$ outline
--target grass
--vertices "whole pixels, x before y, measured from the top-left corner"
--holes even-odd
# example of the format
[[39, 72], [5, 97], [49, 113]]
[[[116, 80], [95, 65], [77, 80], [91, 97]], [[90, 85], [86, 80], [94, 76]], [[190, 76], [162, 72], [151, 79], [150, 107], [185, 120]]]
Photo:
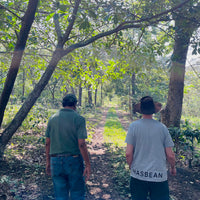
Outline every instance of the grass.
[[125, 144], [126, 131], [124, 130], [122, 125], [117, 115], [115, 108], [111, 107], [108, 111], [106, 121], [104, 128], [104, 134], [103, 132], [104, 139], [107, 149], [107, 150], [111, 156], [110, 159], [110, 165], [113, 169], [114, 175], [112, 178], [115, 183], [116, 189], [119, 192], [122, 199], [130, 199], [129, 184], [130, 175], [129, 171], [128, 166], [126, 163], [125, 153], [125, 149], [126, 143]]
[[104, 139], [106, 143], [110, 143], [113, 144], [118, 147], [124, 147], [126, 145], [125, 142], [126, 132], [123, 128], [116, 113], [116, 111], [113, 107], [108, 110], [108, 112], [107, 117], [104, 129]]

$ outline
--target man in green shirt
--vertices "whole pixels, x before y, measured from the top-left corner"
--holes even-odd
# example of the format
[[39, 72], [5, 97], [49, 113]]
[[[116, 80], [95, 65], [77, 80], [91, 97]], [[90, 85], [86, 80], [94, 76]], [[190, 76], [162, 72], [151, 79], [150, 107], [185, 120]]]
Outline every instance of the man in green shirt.
[[[91, 169], [87, 147], [85, 140], [87, 137], [85, 118], [79, 115], [76, 111], [77, 97], [73, 94], [67, 94], [63, 99], [63, 108], [61, 109], [50, 118], [47, 127], [46, 134], [46, 173], [52, 176], [53, 184], [54, 184], [55, 198], [58, 200], [68, 200], [70, 196], [71, 200], [84, 200], [85, 193], [85, 189], [84, 177], [86, 182], [89, 178]], [[84, 168], [83, 159], [85, 163], [85, 167]]]

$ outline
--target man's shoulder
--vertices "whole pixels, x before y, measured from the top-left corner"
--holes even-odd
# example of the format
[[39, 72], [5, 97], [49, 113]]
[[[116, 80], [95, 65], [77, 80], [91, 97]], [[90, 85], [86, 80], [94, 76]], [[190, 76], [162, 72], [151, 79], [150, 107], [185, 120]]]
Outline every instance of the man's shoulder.
[[140, 125], [141, 123], [141, 119], [138, 119], [134, 121], [130, 124], [130, 127], [135, 127]]
[[166, 125], [161, 122], [157, 120], [155, 120], [157, 124], [161, 126], [162, 127], [167, 128]]
[[57, 111], [53, 114], [51, 115], [50, 120], [54, 119], [55, 118], [59, 115], [59, 110]]
[[77, 119], [81, 121], [85, 121], [85, 117], [84, 117], [81, 115], [77, 113]]

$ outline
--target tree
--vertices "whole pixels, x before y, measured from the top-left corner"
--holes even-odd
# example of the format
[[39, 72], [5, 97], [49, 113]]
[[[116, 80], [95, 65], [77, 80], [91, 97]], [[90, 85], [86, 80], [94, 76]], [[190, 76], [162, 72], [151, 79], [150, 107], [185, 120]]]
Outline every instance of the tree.
[[[52, 10], [48, 18], [53, 17], [54, 25], [56, 31], [57, 39], [56, 47], [49, 62], [48, 66], [33, 90], [28, 96], [12, 121], [5, 129], [0, 136], [0, 158], [2, 158], [5, 148], [7, 144], [23, 121], [47, 84], [59, 62], [62, 58], [76, 49], [86, 46], [104, 37], [113, 36], [113, 38], [124, 30], [132, 28], [143, 28], [157, 23], [165, 19], [169, 13], [176, 10], [189, 1], [188, 0], [168, 10], [164, 10], [163, 7], [158, 4], [154, 5], [155, 11], [154, 13], [150, 8], [149, 12], [145, 12], [149, 6], [147, 2], [142, 2], [142, 8], [146, 9], [143, 13], [140, 9], [133, 11], [134, 5], [133, 7], [120, 1], [99, 1], [93, 2], [87, 1], [75, 0], [75, 2], [65, 2], [65, 5], [58, 2], [53, 2]], [[61, 28], [65, 27], [65, 23], [67, 26], [63, 33]], [[14, 59], [14, 61], [19, 60], [20, 55]], [[63, 22], [62, 26], [59, 25], [59, 20]], [[136, 8], [140, 7], [140, 4], [135, 4]], [[50, 35], [55, 40], [54, 34]], [[48, 2], [44, 2], [48, 5]]]
[[[0, 128], [2, 123], [5, 109], [7, 104], [14, 85], [14, 84], [19, 68], [23, 54], [30, 29], [34, 20], [35, 15], [38, 3], [38, 0], [30, 0], [26, 11], [24, 16], [22, 19], [22, 24], [21, 29], [19, 35], [17, 35], [18, 38], [16, 44], [14, 52], [12, 59], [11, 65], [9, 69], [5, 83], [3, 90], [1, 94], [0, 101]], [[4, 8], [2, 5], [0, 6]]]
[[171, 59], [171, 70], [169, 87], [167, 103], [165, 108], [162, 112], [162, 122], [167, 126], [180, 127], [180, 122], [182, 111], [183, 96], [184, 88], [185, 66], [188, 49], [192, 35], [199, 26], [200, 25], [199, 20], [200, 20], [199, 16], [200, 16], [199, 4], [195, 6], [190, 5], [190, 7], [186, 7], [178, 12], [173, 14], [173, 18], [175, 22], [175, 40], [173, 52]]

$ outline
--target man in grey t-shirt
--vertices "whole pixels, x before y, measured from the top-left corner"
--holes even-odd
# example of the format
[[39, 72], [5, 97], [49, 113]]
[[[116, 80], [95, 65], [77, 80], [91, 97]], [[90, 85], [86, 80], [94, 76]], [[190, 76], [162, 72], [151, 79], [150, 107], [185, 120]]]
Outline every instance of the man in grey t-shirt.
[[169, 190], [167, 178], [167, 174], [166, 159], [170, 165], [170, 171], [172, 175], [176, 175], [175, 160], [175, 156], [172, 150], [174, 144], [168, 130], [164, 124], [153, 119], [152, 115], [160, 110], [161, 106], [159, 103], [155, 103], [151, 97], [147, 96], [141, 99], [139, 104], [136, 105], [138, 112], [142, 113], [142, 119], [135, 121], [130, 125], [126, 138], [127, 148], [126, 152], [126, 156], [127, 162], [131, 171], [131, 177], [130, 186], [132, 199], [137, 200], [146, 200], [148, 195], [150, 195], [151, 200], [169, 200]]

